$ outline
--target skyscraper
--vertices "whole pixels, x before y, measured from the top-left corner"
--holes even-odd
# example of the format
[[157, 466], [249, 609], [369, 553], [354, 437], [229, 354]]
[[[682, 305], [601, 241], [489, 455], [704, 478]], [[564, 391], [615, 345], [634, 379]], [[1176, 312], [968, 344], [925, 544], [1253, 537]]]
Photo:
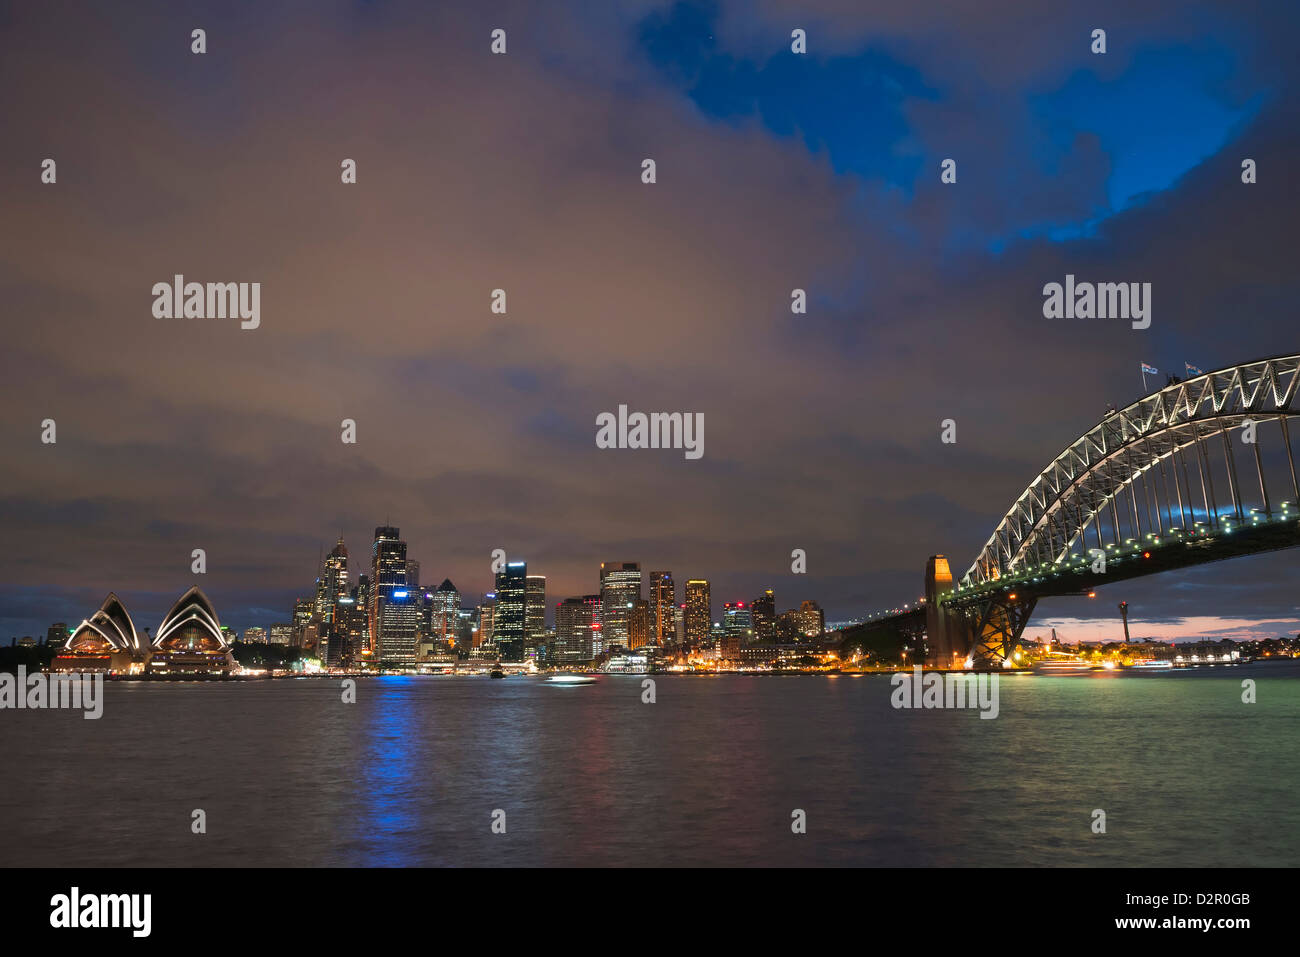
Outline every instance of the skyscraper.
[[723, 623], [724, 636], [722, 646], [719, 650], [721, 657], [733, 661], [738, 658], [740, 647], [752, 637], [752, 625], [751, 612], [743, 602], [724, 604]]
[[348, 553], [341, 534], [336, 545], [323, 560], [321, 573], [318, 582], [315, 612], [322, 622], [332, 624], [336, 618], [338, 600], [348, 594], [349, 582]]
[[620, 563], [611, 562], [600, 564], [600, 574], [602, 609], [602, 627], [604, 647], [629, 646], [629, 619], [635, 602], [641, 598], [641, 571], [638, 563]]
[[546, 641], [545, 613], [546, 591], [546, 577], [539, 575], [526, 575], [526, 603], [525, 612], [527, 641], [531, 647]]
[[754, 641], [769, 644], [775, 641], [775, 630], [776, 610], [773, 589], [767, 589], [764, 594], [751, 602], [751, 614], [752, 632]]
[[628, 618], [629, 638], [627, 647], [631, 650], [639, 649], [652, 642], [654, 631], [654, 621], [650, 603], [644, 599], [637, 598], [633, 604], [633, 608]]
[[380, 641], [380, 626], [379, 605], [380, 599], [389, 597], [394, 590], [406, 588], [406, 543], [400, 540], [400, 533], [398, 527], [382, 526], [376, 528], [372, 548], [370, 587], [368, 598], [370, 642], [372, 652], [378, 649]]
[[702, 648], [710, 642], [711, 616], [710, 584], [707, 580], [693, 579], [686, 582], [685, 607], [685, 633], [687, 643], [693, 648]]
[[411, 589], [419, 589], [419, 584], [420, 564], [417, 560], [406, 560], [406, 585]]
[[527, 635], [526, 611], [527, 569], [526, 561], [508, 562], [505, 567], [496, 577], [496, 609], [493, 627], [494, 640], [501, 660], [515, 662], [524, 660], [524, 648]]
[[384, 668], [408, 668], [415, 666], [417, 646], [423, 608], [423, 593], [402, 587], [394, 587], [385, 594], [379, 594], [377, 602], [380, 665]]
[[651, 571], [649, 575], [649, 597], [653, 618], [654, 643], [664, 645], [674, 641], [676, 637], [675, 612], [676, 608], [675, 585], [670, 571]]
[[486, 645], [488, 649], [495, 650], [494, 635], [494, 629], [496, 606], [496, 596], [494, 591], [485, 595], [483, 601], [478, 607], [478, 631], [474, 640], [474, 648], [482, 648]]
[[434, 603], [431, 636], [443, 640], [455, 642], [459, 625], [460, 597], [456, 587], [449, 579], [445, 579], [434, 594]]
[[595, 657], [596, 651], [593, 642], [598, 633], [601, 614], [601, 603], [599, 595], [589, 595], [579, 598], [569, 598], [557, 604], [555, 613], [556, 627], [556, 658], [559, 663], [576, 664], [589, 662]]

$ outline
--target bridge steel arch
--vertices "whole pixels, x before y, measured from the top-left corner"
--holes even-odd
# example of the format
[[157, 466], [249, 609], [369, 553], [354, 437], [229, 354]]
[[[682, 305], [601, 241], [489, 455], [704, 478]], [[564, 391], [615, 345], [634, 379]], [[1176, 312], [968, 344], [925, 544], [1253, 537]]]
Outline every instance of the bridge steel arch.
[[[1222, 521], [1245, 521], [1244, 496], [1228, 432], [1249, 420], [1261, 425], [1274, 420], [1280, 425], [1290, 476], [1291, 502], [1300, 504], [1300, 491], [1290, 439], [1290, 420], [1299, 413], [1300, 355], [1288, 355], [1239, 364], [1170, 385], [1112, 413], [1070, 445], [1040, 473], [1013, 504], [961, 580], [961, 589], [980, 589], [1026, 569], [1066, 561], [1076, 546], [1083, 550], [1119, 545], [1120, 527], [1161, 536], [1195, 526], [1197, 509], [1217, 528]], [[1257, 443], [1252, 444], [1260, 497], [1267, 516], [1274, 512]], [[1221, 445], [1228, 488], [1215, 488], [1211, 441]], [[1104, 542], [1103, 528], [1109, 521], [1111, 543]]]

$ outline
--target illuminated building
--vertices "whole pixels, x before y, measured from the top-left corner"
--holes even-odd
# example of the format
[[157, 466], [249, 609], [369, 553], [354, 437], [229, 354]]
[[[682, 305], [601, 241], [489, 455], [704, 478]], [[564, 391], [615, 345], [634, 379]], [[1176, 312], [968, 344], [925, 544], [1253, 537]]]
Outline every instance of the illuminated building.
[[738, 660], [741, 646], [752, 637], [751, 612], [743, 602], [725, 603], [723, 618], [723, 639], [719, 651], [720, 657], [730, 660]]
[[642, 648], [652, 643], [654, 632], [654, 620], [652, 616], [650, 602], [639, 598], [633, 604], [633, 608], [628, 620], [629, 633], [628, 650], [634, 650]]
[[423, 610], [423, 593], [402, 587], [394, 587], [385, 594], [377, 594], [377, 609], [379, 641], [378, 654], [381, 668], [390, 669], [414, 668], [416, 661], [418, 640]]
[[83, 620], [70, 634], [64, 633], [64, 643], [51, 663], [50, 670], [56, 672], [105, 672], [126, 674], [142, 672], [148, 652], [127, 611], [114, 593], [109, 594], [99, 608], [89, 619]]
[[210, 674], [227, 672], [235, 666], [230, 648], [213, 606], [204, 593], [196, 585], [180, 597], [164, 617], [152, 642], [147, 668], [148, 674]]
[[478, 608], [478, 630], [473, 643], [475, 649], [495, 650], [494, 637], [495, 611], [496, 596], [494, 591], [485, 595], [482, 603]]
[[526, 561], [508, 562], [503, 570], [496, 575], [496, 607], [493, 625], [493, 637], [501, 661], [519, 662], [524, 660], [524, 651], [527, 634], [526, 610], [527, 570]]
[[816, 601], [806, 600], [801, 603], [799, 614], [802, 637], [816, 639], [821, 638], [825, 633], [825, 621], [824, 612]]
[[373, 653], [380, 647], [382, 638], [379, 604], [381, 598], [388, 598], [396, 590], [406, 590], [406, 573], [407, 569], [406, 543], [400, 539], [400, 531], [397, 527], [381, 526], [375, 529], [372, 551], [371, 573], [368, 597], [368, 616], [370, 649]]
[[418, 590], [419, 586], [419, 581], [420, 565], [418, 561], [412, 560], [407, 560], [406, 565], [406, 585], [411, 589]]
[[288, 623], [271, 624], [268, 635], [268, 644], [279, 646], [290, 646], [293, 642], [293, 625]]
[[600, 594], [602, 602], [602, 627], [604, 648], [609, 648], [618, 646], [627, 647], [630, 639], [629, 630], [629, 621], [635, 602], [641, 598], [641, 571], [638, 563], [619, 563], [612, 562], [600, 564]]
[[653, 641], [661, 645], [673, 642], [676, 637], [676, 607], [675, 584], [670, 571], [650, 571], [649, 576], [649, 598], [653, 620]]
[[556, 661], [562, 664], [576, 664], [590, 662], [598, 653], [593, 643], [599, 631], [601, 615], [601, 601], [599, 595], [589, 595], [579, 598], [569, 598], [557, 604], [555, 613], [556, 629]]
[[445, 579], [433, 595], [433, 603], [431, 636], [447, 642], [456, 643], [459, 635], [460, 595], [450, 579]]
[[546, 639], [545, 612], [546, 592], [546, 577], [539, 575], [527, 575], [525, 591], [525, 614], [527, 641], [531, 647], [544, 643]]
[[242, 642], [253, 644], [267, 644], [267, 633], [265, 628], [255, 626], [246, 629], [242, 637]]
[[776, 614], [774, 596], [772, 589], [767, 589], [763, 595], [751, 602], [751, 618], [752, 640], [768, 644], [775, 642], [775, 624]]
[[710, 634], [712, 626], [710, 584], [707, 580], [693, 579], [687, 581], [685, 597], [685, 639], [690, 647], [698, 649], [710, 644]]

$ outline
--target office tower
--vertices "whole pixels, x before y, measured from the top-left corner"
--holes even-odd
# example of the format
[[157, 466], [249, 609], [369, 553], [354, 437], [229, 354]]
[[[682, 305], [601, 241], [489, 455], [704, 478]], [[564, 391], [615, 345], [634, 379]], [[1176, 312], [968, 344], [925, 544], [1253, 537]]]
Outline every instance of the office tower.
[[707, 580], [693, 579], [686, 583], [685, 620], [685, 635], [687, 643], [693, 648], [701, 648], [709, 644], [712, 626], [711, 611], [710, 584]]
[[525, 613], [527, 642], [531, 647], [545, 642], [546, 637], [545, 614], [546, 590], [546, 577], [539, 575], [526, 575], [526, 604]]
[[292, 620], [294, 633], [293, 642], [294, 646], [302, 648], [310, 645], [305, 633], [312, 620], [314, 609], [314, 602], [309, 599], [296, 599], [294, 606]]
[[775, 624], [776, 640], [777, 644], [790, 644], [796, 642], [802, 638], [802, 621], [801, 614], [798, 610], [790, 609], [778, 616]]
[[752, 636], [752, 622], [750, 609], [746, 608], [743, 602], [725, 604], [723, 618], [723, 642], [719, 651], [722, 658], [736, 660], [739, 656], [739, 650]]
[[338, 608], [331, 641], [331, 665], [348, 666], [368, 659], [364, 654], [368, 632], [368, 611], [353, 594], [339, 598]]
[[65, 622], [56, 622], [47, 628], [47, 633], [45, 641], [46, 645], [56, 647], [66, 644], [70, 634], [70, 632]]
[[633, 604], [633, 608], [629, 617], [629, 634], [628, 649], [633, 650], [641, 648], [652, 643], [653, 639], [654, 620], [652, 615], [650, 602], [639, 598]]
[[589, 662], [600, 653], [594, 643], [599, 632], [601, 613], [601, 601], [599, 595], [589, 595], [578, 598], [569, 598], [557, 604], [555, 613], [556, 625], [556, 660], [562, 664], [577, 664]]
[[773, 589], [767, 589], [763, 595], [751, 602], [751, 617], [752, 637], [755, 642], [769, 644], [775, 641], [775, 623], [776, 615]]
[[493, 633], [500, 660], [515, 662], [524, 661], [524, 649], [527, 636], [526, 611], [526, 562], [508, 562], [504, 569], [496, 575], [496, 609], [493, 626]]
[[417, 646], [423, 608], [423, 593], [402, 587], [394, 587], [386, 594], [378, 594], [377, 607], [380, 664], [382, 668], [409, 668], [415, 666]]
[[650, 571], [649, 576], [649, 598], [653, 620], [653, 643], [664, 645], [672, 642], [676, 639], [675, 628], [675, 585], [670, 571]]
[[683, 648], [686, 644], [686, 605], [682, 604], [675, 609], [675, 632], [677, 644]]
[[246, 629], [242, 637], [243, 642], [251, 644], [267, 644], [267, 633], [265, 628], [253, 626]]
[[400, 531], [397, 527], [383, 526], [376, 528], [372, 545], [371, 573], [368, 598], [368, 616], [370, 647], [373, 653], [380, 645], [380, 629], [379, 604], [380, 598], [389, 598], [394, 590], [406, 590], [406, 543], [400, 540]]
[[419, 579], [420, 565], [418, 561], [410, 560], [406, 560], [406, 584], [409, 589], [419, 589]]
[[458, 638], [460, 603], [460, 595], [454, 585], [449, 579], [445, 579], [434, 594], [433, 613], [431, 635], [441, 640], [456, 643]]
[[348, 595], [349, 583], [348, 553], [341, 534], [336, 545], [326, 557], [324, 563], [324, 571], [331, 608], [329, 617], [324, 620], [331, 621], [333, 617], [333, 606], [337, 604], [338, 600]]
[[629, 619], [635, 602], [641, 598], [641, 571], [638, 563], [610, 563], [601, 563], [600, 570], [603, 643], [606, 649], [618, 646], [629, 647]]
[[278, 623], [270, 626], [268, 637], [268, 644], [278, 646], [286, 647], [293, 644], [293, 635], [294, 629], [292, 624], [288, 623]]
[[494, 649], [494, 633], [496, 596], [494, 591], [485, 595], [482, 603], [478, 608], [478, 631], [474, 640], [474, 648], [480, 648], [486, 646], [490, 649]]
[[825, 621], [824, 612], [816, 601], [806, 600], [801, 603], [799, 615], [802, 635], [807, 638], [816, 639], [822, 638], [825, 633]]

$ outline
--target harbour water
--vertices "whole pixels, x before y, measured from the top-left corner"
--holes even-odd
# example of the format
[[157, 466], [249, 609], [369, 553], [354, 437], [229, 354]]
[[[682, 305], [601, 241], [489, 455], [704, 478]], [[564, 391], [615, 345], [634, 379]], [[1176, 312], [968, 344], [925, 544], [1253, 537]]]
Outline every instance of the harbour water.
[[[202, 683], [109, 682], [100, 720], [72, 711], [0, 711], [1, 866], [581, 865], [684, 866], [826, 865], [1277, 866], [1300, 860], [1300, 662], [1285, 661], [1154, 674], [1002, 677], [998, 719], [983, 721], [975, 710], [894, 710], [889, 676], [655, 677], [655, 703], [643, 703], [642, 676], [601, 676], [594, 684], [565, 687], [540, 678], [400, 677], [359, 680], [356, 704], [344, 704], [337, 679]], [[1257, 703], [1242, 703], [1244, 678], [1256, 680]], [[806, 834], [791, 833], [794, 810], [806, 812]], [[1092, 833], [1094, 808], [1106, 813], [1106, 834]], [[195, 808], [206, 813], [206, 834], [190, 830]], [[492, 833], [497, 810], [504, 811], [505, 834]]]

